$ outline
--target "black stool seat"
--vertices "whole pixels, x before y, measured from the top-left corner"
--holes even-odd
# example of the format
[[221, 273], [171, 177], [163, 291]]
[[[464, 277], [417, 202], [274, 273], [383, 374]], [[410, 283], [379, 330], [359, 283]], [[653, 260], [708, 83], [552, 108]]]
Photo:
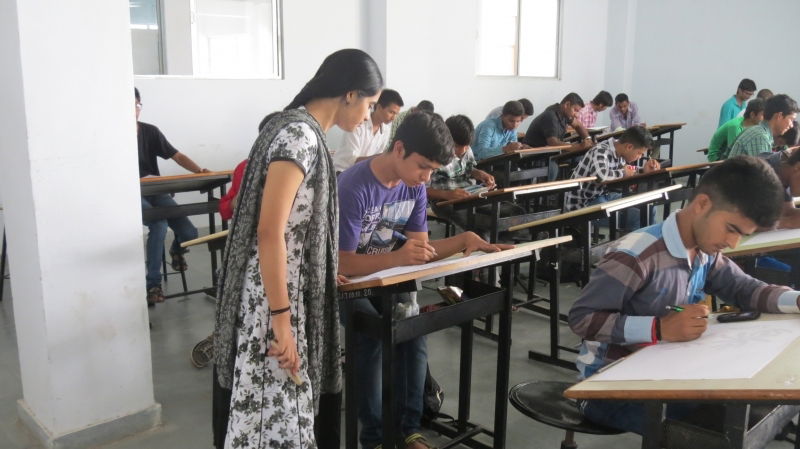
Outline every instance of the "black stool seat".
[[575, 402], [563, 396], [563, 392], [574, 384], [565, 382], [546, 381], [528, 381], [516, 385], [509, 391], [509, 399], [512, 405], [523, 414], [535, 420], [551, 426], [574, 432], [601, 435], [613, 435], [623, 433], [622, 431], [590, 422], [584, 418]]

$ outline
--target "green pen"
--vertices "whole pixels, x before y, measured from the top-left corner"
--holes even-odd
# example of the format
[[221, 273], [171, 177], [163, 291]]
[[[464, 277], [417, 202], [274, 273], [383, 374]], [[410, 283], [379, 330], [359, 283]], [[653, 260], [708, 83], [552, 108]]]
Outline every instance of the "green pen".
[[684, 311], [684, 308], [679, 306], [673, 305], [666, 305], [666, 310], [678, 312], [680, 312]]

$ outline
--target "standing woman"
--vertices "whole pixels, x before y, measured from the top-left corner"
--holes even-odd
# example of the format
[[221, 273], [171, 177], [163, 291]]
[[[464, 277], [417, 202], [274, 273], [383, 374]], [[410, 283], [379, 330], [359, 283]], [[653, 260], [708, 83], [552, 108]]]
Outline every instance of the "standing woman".
[[[383, 82], [379, 69], [372, 58], [361, 50], [345, 49], [329, 55], [312, 78], [288, 106], [264, 127], [251, 150], [223, 257], [214, 337], [217, 380], [220, 386], [233, 389], [224, 448], [315, 448], [314, 419], [321, 395], [341, 393], [339, 325], [336, 283], [338, 263], [338, 210], [336, 177], [324, 134], [334, 125], [350, 132], [368, 117], [369, 110], [377, 101]], [[299, 376], [300, 385], [291, 379]]]

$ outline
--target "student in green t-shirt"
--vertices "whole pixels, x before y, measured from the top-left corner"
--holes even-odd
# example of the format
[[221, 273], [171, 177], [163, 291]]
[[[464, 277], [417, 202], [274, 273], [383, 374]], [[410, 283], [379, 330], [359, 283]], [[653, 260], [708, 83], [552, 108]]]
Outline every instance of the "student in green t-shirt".
[[765, 101], [758, 99], [753, 99], [747, 105], [745, 112], [743, 116], [733, 118], [721, 126], [713, 135], [709, 144], [707, 157], [710, 162], [727, 159], [729, 151], [735, 140], [746, 128], [760, 123], [764, 118]]

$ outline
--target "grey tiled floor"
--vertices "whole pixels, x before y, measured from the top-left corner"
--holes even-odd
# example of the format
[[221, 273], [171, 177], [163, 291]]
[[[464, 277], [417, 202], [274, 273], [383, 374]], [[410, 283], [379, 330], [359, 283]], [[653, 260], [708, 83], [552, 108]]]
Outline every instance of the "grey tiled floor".
[[[163, 426], [102, 447], [107, 449], [160, 448], [211, 448], [211, 369], [195, 369], [189, 362], [189, 352], [195, 343], [209, 334], [212, 328], [214, 302], [203, 295], [176, 298], [149, 310], [152, 325], [151, 338], [156, 400], [163, 406]], [[0, 449], [40, 448], [17, 419], [15, 402], [22, 395], [13, 318], [10, 290], [6, 282], [5, 300], [0, 304], [0, 412]], [[546, 350], [548, 346], [547, 322], [545, 318], [524, 310], [513, 314], [510, 378], [511, 385], [529, 379], [574, 380], [574, 372], [527, 360], [528, 349]], [[476, 335], [474, 344], [472, 398], [472, 421], [491, 427], [493, 422], [496, 344]], [[454, 415], [456, 410], [459, 332], [456, 328], [428, 336], [429, 357], [432, 373], [445, 390], [446, 397], [443, 412]], [[509, 406], [507, 448], [558, 448], [564, 432], [530, 420]], [[640, 437], [628, 434], [614, 436], [576, 435], [582, 449], [607, 448], [640, 448]], [[208, 253], [203, 249], [195, 249], [188, 255], [190, 287], [198, 287], [209, 284]], [[579, 291], [575, 286], [563, 284], [561, 289], [565, 310]], [[562, 336], [566, 344], [575, 344], [579, 341], [566, 327], [562, 327]], [[181, 286], [178, 276], [170, 276], [167, 291], [174, 291]], [[789, 443], [772, 442], [769, 448], [790, 448]], [[423, 296], [432, 294], [426, 290]], [[540, 285], [540, 291], [547, 291]]]

